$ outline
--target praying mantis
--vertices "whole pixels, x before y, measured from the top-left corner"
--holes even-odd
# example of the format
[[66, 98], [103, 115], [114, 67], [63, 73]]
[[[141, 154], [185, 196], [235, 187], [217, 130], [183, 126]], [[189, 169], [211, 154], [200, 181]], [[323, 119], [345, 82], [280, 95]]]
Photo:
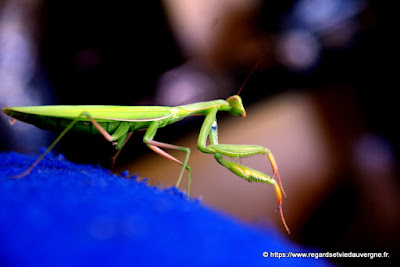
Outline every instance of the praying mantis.
[[[173, 107], [159, 106], [111, 106], [87, 105], [69, 106], [63, 105], [19, 107], [6, 107], [1, 110], [4, 114], [10, 116], [13, 120], [17, 120], [34, 125], [44, 130], [61, 131], [61, 133], [40, 157], [23, 173], [13, 178], [20, 178], [30, 173], [45, 156], [62, 138], [69, 131], [96, 135], [100, 134], [114, 145], [117, 151], [113, 159], [113, 164], [122, 148], [135, 130], [147, 129], [142, 140], [149, 148], [158, 154], [181, 165], [182, 167], [176, 183], [177, 188], [180, 184], [185, 170], [187, 171], [188, 183], [187, 193], [190, 194], [191, 175], [191, 169], [188, 164], [190, 153], [189, 148], [156, 141], [154, 139], [158, 129], [174, 123], [190, 116], [200, 115], [205, 116], [198, 138], [197, 147], [203, 153], [212, 154], [218, 163], [245, 180], [270, 184], [274, 186], [278, 202], [278, 208], [282, 222], [287, 232], [290, 233], [282, 212], [282, 195], [286, 196], [280, 178], [276, 161], [272, 153], [266, 147], [255, 145], [218, 144], [218, 129], [216, 117], [218, 111], [226, 111], [236, 116], [247, 117], [240, 95], [241, 88], [237, 94], [229, 97], [225, 100], [218, 100], [201, 102]], [[243, 158], [258, 154], [266, 154], [272, 167], [273, 175], [268, 175], [225, 158]], [[185, 152], [185, 157], [182, 162], [165, 151], [165, 148]], [[210, 142], [207, 146], [207, 136]]]

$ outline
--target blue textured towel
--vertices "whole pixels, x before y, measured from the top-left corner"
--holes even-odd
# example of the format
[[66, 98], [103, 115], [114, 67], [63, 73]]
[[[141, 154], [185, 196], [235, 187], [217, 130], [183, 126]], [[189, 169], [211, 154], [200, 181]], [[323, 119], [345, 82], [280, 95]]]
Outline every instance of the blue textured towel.
[[152, 266], [156, 265], [179, 266], [257, 266], [294, 264], [299, 265], [324, 265], [328, 263], [319, 259], [280, 258], [263, 257], [263, 252], [298, 252], [306, 251], [272, 230], [262, 232], [221, 213], [211, 210], [195, 200], [187, 200], [185, 195], [176, 189], [161, 190], [138, 181], [133, 177], [121, 177], [109, 174], [109, 171], [96, 166], [75, 164], [65, 160], [62, 156], [45, 158], [29, 175], [21, 179], [10, 179], [10, 176], [22, 173], [37, 157], [14, 153], [0, 153], [0, 266]]

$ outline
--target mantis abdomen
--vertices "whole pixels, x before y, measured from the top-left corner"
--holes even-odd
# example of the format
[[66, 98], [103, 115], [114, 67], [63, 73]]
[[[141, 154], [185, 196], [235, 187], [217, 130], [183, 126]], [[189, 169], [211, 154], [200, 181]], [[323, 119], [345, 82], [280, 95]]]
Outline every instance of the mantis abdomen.
[[[120, 126], [122, 122], [129, 125], [130, 132], [140, 129], [145, 129], [154, 121], [160, 121], [160, 127], [166, 126], [172, 116], [171, 107], [158, 107], [152, 110], [148, 107], [143, 106], [139, 107], [107, 106], [39, 106], [35, 107], [29, 107], [3, 108], [3, 113], [17, 120], [28, 123], [45, 130], [60, 132], [64, 130], [71, 122], [76, 121], [71, 129], [72, 132], [93, 135], [100, 134], [96, 127], [90, 122], [90, 118], [81, 114], [86, 113], [90, 115], [103, 129], [109, 133], [113, 133]], [[112, 116], [116, 113], [120, 116]]]
[[[34, 114], [24, 113], [12, 110], [6, 110], [3, 112], [11, 117], [20, 121], [31, 124], [41, 129], [46, 130], [52, 131], [59, 132], [63, 131], [68, 125], [70, 125], [74, 118], [69, 119], [67, 118], [54, 117], [50, 116], [45, 116]], [[100, 133], [93, 124], [83, 118], [75, 123], [73, 127], [70, 131], [72, 132], [90, 135], [99, 135]], [[107, 132], [111, 133], [115, 131], [121, 123], [121, 121], [105, 121], [103, 122], [98, 122]]]

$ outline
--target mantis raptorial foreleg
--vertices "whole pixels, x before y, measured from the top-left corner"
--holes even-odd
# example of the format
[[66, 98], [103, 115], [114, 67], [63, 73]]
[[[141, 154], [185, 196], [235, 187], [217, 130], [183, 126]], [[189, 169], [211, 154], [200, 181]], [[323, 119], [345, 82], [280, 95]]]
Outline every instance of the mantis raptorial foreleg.
[[[286, 198], [286, 195], [281, 182], [279, 174], [277, 165], [274, 157], [272, 153], [266, 148], [262, 146], [252, 145], [236, 145], [216, 144], [212, 144], [206, 147], [211, 153], [215, 155], [215, 157], [220, 164], [225, 165], [221, 163], [218, 159], [220, 158], [219, 155], [224, 155], [233, 158], [242, 158], [258, 154], [267, 154], [269, 161], [270, 161], [273, 172], [271, 179], [277, 178], [279, 186], [283, 194]], [[213, 130], [214, 126], [210, 131], [217, 131]], [[211, 139], [211, 132], [210, 137]]]
[[[158, 154], [179, 164], [182, 165], [182, 168], [175, 187], [179, 187], [179, 185], [183, 176], [185, 169], [188, 171], [188, 189], [187, 194], [190, 195], [191, 175], [191, 169], [188, 163], [189, 158], [190, 154], [190, 149], [186, 147], [183, 147], [156, 141], [153, 140], [154, 137], [158, 128], [158, 122], [154, 121], [147, 130], [144, 136], [143, 141], [149, 148]], [[184, 162], [182, 162], [160, 148], [175, 150], [185, 152], [186, 154]]]
[[[262, 146], [252, 145], [234, 145], [218, 144], [218, 132], [216, 118], [217, 110], [212, 110], [206, 117], [200, 132], [198, 143], [198, 149], [203, 152], [213, 154], [218, 163], [225, 167], [238, 176], [249, 181], [262, 182], [270, 184], [274, 186], [278, 201], [278, 209], [280, 213], [282, 221], [287, 231], [290, 232], [283, 215], [282, 206], [282, 191], [285, 196], [285, 194], [280, 179], [276, 162], [271, 152], [266, 148]], [[225, 156], [233, 158], [241, 158], [258, 154], [266, 154], [267, 154], [273, 170], [273, 175], [272, 177], [263, 173], [250, 168], [243, 165], [223, 158]], [[205, 144], [209, 135], [210, 145]], [[279, 184], [274, 178], [274, 176], [278, 178]]]
[[218, 163], [224, 166], [232, 172], [240, 177], [245, 179], [249, 181], [262, 182], [270, 184], [274, 186], [278, 201], [278, 209], [280, 213], [282, 221], [287, 231], [287, 232], [291, 233], [289, 229], [284, 218], [282, 208], [282, 194], [279, 186], [275, 179], [263, 173], [242, 165], [232, 161], [223, 159], [223, 155], [216, 153], [215, 152], [214, 156]]

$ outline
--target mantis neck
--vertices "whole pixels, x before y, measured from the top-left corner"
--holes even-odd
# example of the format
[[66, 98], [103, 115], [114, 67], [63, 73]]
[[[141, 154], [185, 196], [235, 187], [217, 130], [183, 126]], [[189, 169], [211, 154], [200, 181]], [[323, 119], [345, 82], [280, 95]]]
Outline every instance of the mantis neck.
[[200, 102], [197, 103], [179, 106], [178, 106], [182, 111], [184, 116], [199, 115], [203, 115], [207, 114], [211, 110], [216, 109], [220, 111], [226, 111], [230, 109], [230, 107], [227, 101], [223, 100], [216, 100], [212, 101]]

